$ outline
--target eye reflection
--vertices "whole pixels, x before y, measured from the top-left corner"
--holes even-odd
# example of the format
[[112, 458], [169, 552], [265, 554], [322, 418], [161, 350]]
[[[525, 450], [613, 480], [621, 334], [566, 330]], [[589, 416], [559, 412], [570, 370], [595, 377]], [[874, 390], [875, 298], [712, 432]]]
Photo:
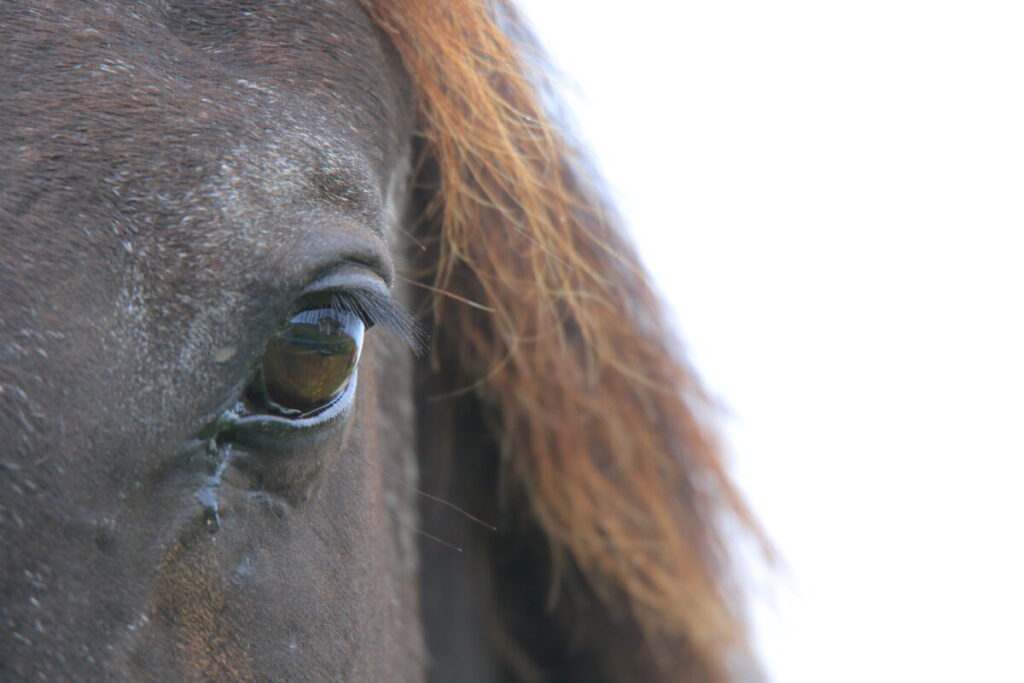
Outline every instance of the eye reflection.
[[306, 415], [329, 404], [345, 390], [351, 379], [359, 359], [365, 325], [357, 315], [334, 307], [306, 309], [294, 315], [270, 343], [264, 356], [261, 369], [248, 393], [249, 400], [271, 410], [287, 415]]

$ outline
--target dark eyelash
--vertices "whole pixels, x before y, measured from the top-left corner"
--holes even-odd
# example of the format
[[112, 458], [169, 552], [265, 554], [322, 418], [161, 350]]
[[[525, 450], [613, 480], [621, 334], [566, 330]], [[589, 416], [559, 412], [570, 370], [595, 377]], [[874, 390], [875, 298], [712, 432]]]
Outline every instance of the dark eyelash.
[[426, 347], [427, 335], [423, 327], [405, 307], [388, 295], [369, 289], [348, 289], [344, 291], [331, 293], [329, 301], [332, 308], [337, 311], [353, 314], [359, 317], [367, 327], [379, 326], [389, 331], [409, 346], [416, 355], [420, 355]]

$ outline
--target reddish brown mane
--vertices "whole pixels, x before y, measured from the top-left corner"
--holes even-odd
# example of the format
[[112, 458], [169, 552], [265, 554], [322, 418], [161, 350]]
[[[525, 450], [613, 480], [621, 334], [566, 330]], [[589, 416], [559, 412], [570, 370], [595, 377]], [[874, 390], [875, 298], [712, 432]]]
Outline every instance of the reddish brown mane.
[[439, 293], [433, 301], [441, 357], [459, 358], [461, 376], [496, 414], [503, 458], [502, 487], [519, 492], [548, 540], [556, 565], [568, 568], [560, 578], [578, 574], [614, 610], [635, 621], [658, 660], [685, 680], [728, 678], [727, 662], [744, 648], [744, 637], [726, 579], [727, 555], [716, 530], [726, 517], [757, 533], [745, 507], [724, 472], [715, 440], [702, 423], [707, 401], [662, 322], [657, 302], [599, 195], [580, 178], [571, 148], [545, 115], [536, 83], [507, 27], [517, 26], [512, 9], [483, 0], [364, 0], [373, 17], [390, 34], [418, 89], [422, 134], [439, 183], [432, 207], [441, 257], [433, 274], [433, 287], [485, 306], [486, 312]]

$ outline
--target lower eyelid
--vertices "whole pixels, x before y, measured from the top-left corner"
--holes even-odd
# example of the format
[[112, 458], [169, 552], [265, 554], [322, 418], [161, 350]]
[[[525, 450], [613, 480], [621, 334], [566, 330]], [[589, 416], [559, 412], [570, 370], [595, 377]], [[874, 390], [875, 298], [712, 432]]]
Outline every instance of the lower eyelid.
[[287, 417], [264, 413], [253, 413], [235, 414], [230, 421], [230, 432], [235, 433], [264, 432], [266, 437], [281, 436], [298, 433], [326, 425], [349, 412], [352, 407], [358, 384], [358, 368], [352, 375], [342, 392], [321, 408], [311, 414], [294, 417]]

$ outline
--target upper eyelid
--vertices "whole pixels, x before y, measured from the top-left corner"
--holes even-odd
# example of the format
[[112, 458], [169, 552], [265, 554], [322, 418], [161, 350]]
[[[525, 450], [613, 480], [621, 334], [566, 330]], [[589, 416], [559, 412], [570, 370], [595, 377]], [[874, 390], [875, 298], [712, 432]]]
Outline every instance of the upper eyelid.
[[335, 260], [328, 266], [320, 270], [300, 293], [299, 297], [335, 289], [340, 290], [349, 288], [374, 290], [383, 288], [390, 290], [393, 284], [393, 274], [388, 264], [371, 255], [365, 255]]

